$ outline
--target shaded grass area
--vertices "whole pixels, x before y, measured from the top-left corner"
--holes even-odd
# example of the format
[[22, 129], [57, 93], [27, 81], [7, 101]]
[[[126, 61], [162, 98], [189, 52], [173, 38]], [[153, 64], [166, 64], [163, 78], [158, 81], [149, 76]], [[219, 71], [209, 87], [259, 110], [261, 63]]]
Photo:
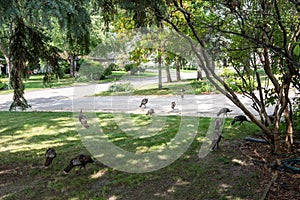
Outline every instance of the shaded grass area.
[[[220, 149], [199, 160], [197, 156], [199, 149], [211, 121], [209, 118], [199, 118], [198, 134], [186, 152], [177, 160], [169, 166], [153, 172], [132, 174], [115, 170], [100, 163], [87, 165], [86, 170], [73, 169], [69, 174], [64, 175], [63, 170], [72, 157], [80, 153], [90, 154], [82, 143], [76, 127], [81, 128], [77, 123], [77, 117], [73, 118], [73, 113], [37, 112], [12, 113], [6, 112], [0, 112], [1, 119], [7, 119], [0, 121], [0, 172], [1, 176], [0, 183], [0, 198], [7, 199], [133, 199], [259, 199], [261, 189], [258, 183], [262, 177], [249, 166], [240, 165], [246, 160], [237, 150], [238, 143], [242, 137], [259, 133], [258, 129], [251, 123], [246, 123], [241, 126], [233, 127], [229, 126], [229, 120], [226, 121], [224, 132], [225, 139], [222, 141]], [[112, 143], [130, 152], [144, 153], [158, 150], [175, 137], [181, 120], [181, 116], [169, 116], [165, 117], [159, 116], [150, 117], [145, 115], [129, 114], [96, 113], [96, 116], [104, 132]], [[54, 147], [59, 155], [54, 160], [52, 165], [48, 168], [43, 167], [45, 150], [50, 147]], [[151, 134], [147, 138], [136, 137], [139, 132], [138, 128], [147, 127]], [[137, 126], [130, 126], [128, 120]]]

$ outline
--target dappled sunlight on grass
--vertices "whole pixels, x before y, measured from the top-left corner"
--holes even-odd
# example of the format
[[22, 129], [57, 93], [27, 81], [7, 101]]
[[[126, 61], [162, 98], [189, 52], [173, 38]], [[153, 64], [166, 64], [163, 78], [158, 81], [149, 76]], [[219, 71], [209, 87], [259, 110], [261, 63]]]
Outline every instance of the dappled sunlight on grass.
[[[197, 159], [197, 154], [204, 139], [211, 120], [210, 118], [192, 118], [199, 120], [198, 133], [195, 139], [183, 155], [171, 164], [156, 171], [145, 173], [128, 173], [109, 168], [105, 163], [88, 163], [85, 169], [75, 168], [65, 176], [63, 170], [69, 163], [72, 158], [80, 153], [86, 154], [97, 157], [98, 161], [101, 162], [101, 158], [106, 156], [104, 152], [100, 152], [96, 155], [91, 155], [80, 139], [84, 137], [78, 134], [72, 113], [36, 112], [18, 112], [14, 113], [0, 112], [0, 117], [7, 120], [0, 120], [0, 161], [6, 164], [0, 166], [0, 186], [6, 187], [5, 192], [0, 189], [0, 199], [6, 195], [9, 199], [35, 199], [36, 195], [43, 199], [54, 199], [58, 197], [62, 199], [107, 199], [111, 198], [122, 199], [183, 199], [229, 199], [249, 199], [254, 196], [251, 192], [242, 190], [250, 184], [254, 186], [259, 176], [252, 173], [247, 174], [244, 170], [247, 166], [245, 160], [239, 152], [230, 145], [237, 138], [243, 137], [244, 127], [230, 127], [227, 119], [224, 127], [224, 139], [219, 150], [208, 154], [208, 156], [200, 160]], [[151, 117], [135, 114], [96, 113], [105, 138], [120, 148], [140, 155], [156, 151], [162, 151], [166, 148], [175, 149], [187, 140], [185, 138], [173, 144], [172, 142], [178, 131], [183, 117], [177, 116], [156, 116]], [[45, 161], [45, 150], [50, 147], [55, 147], [57, 155], [50, 167], [46, 168], [43, 165]], [[157, 159], [168, 160], [172, 155], [166, 154], [160, 154]], [[127, 161], [139, 167], [143, 167], [136, 158]], [[249, 122], [247, 126], [249, 133], [256, 133]], [[149, 166], [156, 165], [148, 157], [145, 163]], [[114, 156], [118, 159], [122, 159], [125, 155], [121, 153]], [[90, 131], [99, 127], [92, 127], [83, 131]], [[86, 140], [94, 140], [91, 136], [87, 135]], [[143, 130], [142, 134], [137, 129]]]

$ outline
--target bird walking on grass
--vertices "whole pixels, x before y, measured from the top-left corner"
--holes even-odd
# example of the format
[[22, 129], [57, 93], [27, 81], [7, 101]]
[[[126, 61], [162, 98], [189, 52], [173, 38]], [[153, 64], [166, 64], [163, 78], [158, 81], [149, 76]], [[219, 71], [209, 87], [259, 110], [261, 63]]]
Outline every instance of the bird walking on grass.
[[88, 163], [92, 163], [95, 161], [88, 155], [81, 154], [77, 156], [72, 159], [71, 159], [69, 164], [64, 170], [65, 173], [69, 173], [73, 167], [79, 166], [81, 168], [79, 169], [84, 168], [85, 170], [85, 165]]
[[139, 107], [141, 108], [143, 105], [145, 109], [146, 107], [147, 102], [148, 104], [148, 98], [144, 98], [144, 100], [143, 98]]
[[237, 115], [239, 116], [235, 116], [233, 120], [230, 124], [230, 125], [234, 125], [236, 121], [237, 122], [240, 122], [241, 125], [244, 121], [248, 121], [249, 123], [249, 120], [245, 117], [247, 116], [241, 115]]
[[83, 115], [82, 108], [79, 115], [79, 120], [82, 125], [87, 129], [89, 128], [89, 123], [88, 125], [87, 119], [85, 115]]
[[55, 149], [53, 148], [48, 148], [45, 154], [45, 156], [46, 160], [44, 165], [47, 167], [50, 166], [53, 160], [56, 156], [57, 155]]

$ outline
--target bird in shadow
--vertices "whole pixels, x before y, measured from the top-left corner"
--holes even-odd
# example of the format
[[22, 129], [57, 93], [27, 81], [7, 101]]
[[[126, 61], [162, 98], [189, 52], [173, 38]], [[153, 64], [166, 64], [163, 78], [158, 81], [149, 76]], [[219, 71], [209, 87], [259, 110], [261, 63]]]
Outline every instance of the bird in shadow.
[[84, 168], [85, 169], [86, 164], [89, 163], [94, 163], [95, 161], [88, 155], [81, 154], [77, 156], [70, 160], [70, 162], [68, 166], [64, 169], [64, 173], [66, 174], [70, 172], [74, 167], [79, 166], [81, 170], [81, 168]]
[[48, 148], [46, 151], [45, 156], [46, 160], [44, 166], [46, 167], [50, 166], [53, 160], [56, 156], [57, 155], [55, 149], [53, 148]]
[[241, 115], [237, 115], [239, 116], [235, 116], [233, 120], [230, 124], [230, 125], [234, 125], [236, 122], [240, 122], [240, 124], [241, 124], [246, 121], [249, 122], [251, 122], [245, 117], [247, 116]]
[[82, 125], [87, 129], [90, 127], [87, 121], [87, 119], [85, 115], [83, 115], [82, 108], [79, 114], [79, 120]]

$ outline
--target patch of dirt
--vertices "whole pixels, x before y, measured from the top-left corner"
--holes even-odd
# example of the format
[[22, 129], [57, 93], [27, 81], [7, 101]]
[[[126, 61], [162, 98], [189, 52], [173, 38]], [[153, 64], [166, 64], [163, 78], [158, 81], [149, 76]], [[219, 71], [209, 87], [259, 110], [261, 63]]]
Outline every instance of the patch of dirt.
[[[271, 147], [265, 144], [252, 142], [243, 142], [240, 148], [241, 152], [251, 160], [259, 161], [258, 164], [254, 165], [265, 177], [265, 181], [260, 183], [261, 187], [265, 189], [265, 199], [274, 199], [278, 200], [295, 199], [300, 199], [300, 174], [296, 174], [287, 172], [282, 170], [284, 168], [277, 167], [277, 169], [273, 166], [282, 166], [281, 161], [286, 159], [293, 158], [300, 158], [300, 144], [294, 144], [293, 152], [289, 153], [285, 153], [288, 151], [285, 149], [285, 143], [281, 141], [281, 149], [284, 149], [282, 153], [276, 154], [271, 154]], [[265, 162], [267, 164], [261, 164]]]

